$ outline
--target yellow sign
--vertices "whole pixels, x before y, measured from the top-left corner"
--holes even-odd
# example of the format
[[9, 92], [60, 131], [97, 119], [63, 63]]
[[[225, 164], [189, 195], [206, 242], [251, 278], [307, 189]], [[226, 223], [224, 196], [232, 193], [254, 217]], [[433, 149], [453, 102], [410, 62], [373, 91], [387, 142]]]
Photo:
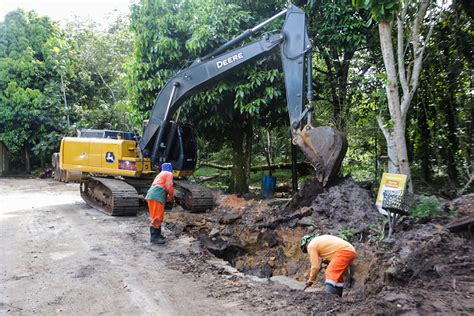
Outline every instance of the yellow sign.
[[399, 174], [383, 173], [383, 174], [379, 189], [376, 202], [376, 205], [380, 213], [385, 214], [387, 213], [382, 209], [383, 197], [383, 193], [388, 190], [399, 191], [404, 192], [406, 186], [407, 180], [407, 176], [403, 174]]

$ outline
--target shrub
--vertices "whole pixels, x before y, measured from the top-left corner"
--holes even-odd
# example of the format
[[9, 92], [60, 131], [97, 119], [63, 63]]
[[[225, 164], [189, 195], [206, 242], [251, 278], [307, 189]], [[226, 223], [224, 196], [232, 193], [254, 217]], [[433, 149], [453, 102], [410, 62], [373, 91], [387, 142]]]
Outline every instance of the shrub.
[[441, 206], [439, 200], [434, 196], [427, 196], [422, 195], [418, 199], [411, 213], [412, 216], [417, 217], [436, 216], [443, 215], [444, 213], [441, 208]]

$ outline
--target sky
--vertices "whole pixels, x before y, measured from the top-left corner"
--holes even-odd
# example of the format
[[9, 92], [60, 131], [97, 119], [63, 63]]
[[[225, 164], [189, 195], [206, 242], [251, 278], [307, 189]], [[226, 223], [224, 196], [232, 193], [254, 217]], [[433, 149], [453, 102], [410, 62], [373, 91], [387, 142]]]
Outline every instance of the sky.
[[34, 10], [41, 16], [46, 15], [55, 20], [65, 23], [74, 19], [74, 16], [84, 19], [90, 19], [100, 24], [106, 23], [107, 17], [116, 16], [120, 14], [127, 14], [129, 11], [129, 4], [135, 0], [47, 0], [0, 0], [0, 21], [3, 21], [6, 14], [11, 11], [17, 8], [21, 8], [27, 11]]

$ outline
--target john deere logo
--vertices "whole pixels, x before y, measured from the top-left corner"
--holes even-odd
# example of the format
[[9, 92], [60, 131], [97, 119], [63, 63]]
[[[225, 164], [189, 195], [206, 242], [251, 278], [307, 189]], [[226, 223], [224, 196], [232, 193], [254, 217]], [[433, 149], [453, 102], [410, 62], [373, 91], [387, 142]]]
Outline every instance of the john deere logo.
[[216, 62], [217, 68], [219, 69], [230, 64], [235, 62], [243, 58], [244, 58], [243, 53], [244, 52], [240, 52], [230, 57]]
[[105, 158], [106, 162], [111, 163], [113, 163], [115, 161], [115, 157], [113, 152], [107, 152], [105, 156]]

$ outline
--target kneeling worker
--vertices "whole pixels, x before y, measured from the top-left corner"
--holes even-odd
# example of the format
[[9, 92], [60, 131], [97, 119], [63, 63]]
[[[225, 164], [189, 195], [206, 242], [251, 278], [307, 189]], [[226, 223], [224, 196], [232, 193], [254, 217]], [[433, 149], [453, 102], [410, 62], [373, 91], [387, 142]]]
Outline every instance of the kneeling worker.
[[163, 244], [165, 243], [165, 238], [162, 234], [161, 226], [163, 221], [166, 201], [172, 202], [174, 197], [173, 180], [172, 167], [171, 163], [162, 163], [161, 172], [156, 176], [150, 188], [147, 193], [146, 198], [150, 215], [151, 222], [150, 223], [150, 232], [151, 236], [150, 240], [152, 243]]
[[344, 284], [344, 274], [356, 256], [355, 248], [348, 242], [338, 237], [329, 235], [323, 235], [319, 236], [315, 234], [304, 235], [301, 240], [300, 247], [303, 253], [308, 253], [310, 258], [311, 266], [310, 276], [306, 284], [307, 287], [313, 285], [320, 270], [322, 258], [330, 262], [325, 271], [325, 292], [342, 296]]

